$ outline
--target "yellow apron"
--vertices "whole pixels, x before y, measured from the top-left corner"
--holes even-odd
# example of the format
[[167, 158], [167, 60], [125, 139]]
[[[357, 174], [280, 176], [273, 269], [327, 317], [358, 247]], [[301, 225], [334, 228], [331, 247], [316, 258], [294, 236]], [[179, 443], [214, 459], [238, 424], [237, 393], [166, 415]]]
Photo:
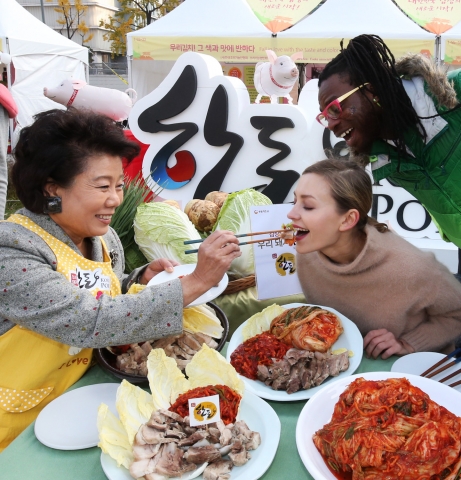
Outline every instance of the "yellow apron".
[[[17, 325], [0, 337], [0, 452], [35, 419], [43, 408], [77, 381], [91, 365], [92, 349], [82, 349], [57, 342], [21, 326]], [[40, 236], [54, 252], [57, 260], [56, 270], [65, 276], [72, 284], [89, 290], [97, 299], [101, 294], [119, 295], [121, 290], [118, 278], [112, 270], [110, 258], [105, 244], [101, 237], [104, 262], [96, 262], [88, 260], [48, 233], [24, 215], [14, 214], [7, 220], [19, 224]]]

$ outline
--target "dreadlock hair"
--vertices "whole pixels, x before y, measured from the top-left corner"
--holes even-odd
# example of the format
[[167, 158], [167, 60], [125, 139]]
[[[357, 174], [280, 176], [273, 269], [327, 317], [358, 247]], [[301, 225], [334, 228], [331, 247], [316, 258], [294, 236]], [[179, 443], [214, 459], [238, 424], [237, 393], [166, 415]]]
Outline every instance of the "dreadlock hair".
[[[404, 89], [402, 81], [395, 67], [395, 58], [380, 36], [363, 34], [351, 39], [346, 48], [343, 48], [343, 39], [340, 43], [341, 51], [334, 59], [329, 62], [319, 76], [319, 85], [333, 74], [337, 74], [341, 77], [347, 75], [352, 86], [358, 86], [368, 82], [373, 86], [373, 91], [379, 98], [379, 102], [382, 107], [382, 116], [383, 130], [390, 133], [399, 157], [406, 157], [406, 148], [403, 133], [415, 128], [424, 140], [426, 136], [426, 132], [412, 105], [410, 100]], [[360, 94], [366, 95], [360, 88]]]

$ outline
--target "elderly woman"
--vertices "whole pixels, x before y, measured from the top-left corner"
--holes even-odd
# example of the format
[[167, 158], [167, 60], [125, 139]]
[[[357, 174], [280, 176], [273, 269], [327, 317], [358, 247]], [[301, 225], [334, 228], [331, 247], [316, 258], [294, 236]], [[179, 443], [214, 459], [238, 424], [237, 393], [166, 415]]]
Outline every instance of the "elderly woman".
[[419, 200], [430, 213], [443, 238], [461, 247], [461, 170], [458, 164], [461, 154], [461, 111], [458, 101], [461, 95], [461, 69], [447, 74], [437, 69], [429, 59], [422, 55], [408, 55], [397, 62], [381, 38], [373, 35], [361, 35], [351, 40], [346, 48], [341, 47], [341, 52], [325, 67], [319, 78], [319, 99], [321, 114], [316, 118], [337, 136], [343, 138], [353, 153], [369, 155], [375, 181], [387, 178], [393, 183], [404, 188]]
[[122, 157], [131, 159], [138, 153], [138, 146], [125, 138], [121, 129], [109, 118], [89, 112], [70, 109], [49, 111], [38, 115], [34, 123], [22, 130], [16, 147], [12, 179], [19, 198], [25, 207], [0, 224], [0, 340], [0, 449], [4, 448], [36, 417], [43, 407], [77, 381], [90, 366], [92, 348], [143, 341], [180, 333], [182, 329], [182, 309], [220, 281], [233, 259], [240, 255], [238, 241], [230, 231], [216, 232], [204, 241], [199, 251], [197, 267], [191, 275], [147, 288], [135, 295], [122, 295], [133, 282], [145, 284], [155, 275], [163, 270], [172, 271], [176, 263], [163, 259], [156, 260], [128, 277], [124, 275], [124, 256], [120, 241], [110, 226], [111, 218], [123, 198], [123, 180]]
[[295, 203], [288, 215], [296, 231], [297, 271], [307, 302], [335, 308], [355, 323], [364, 337], [364, 348], [368, 356], [387, 358], [393, 355], [403, 355], [417, 351], [443, 351], [452, 349], [455, 338], [461, 334], [461, 285], [446, 268], [436, 260], [433, 254], [423, 252], [368, 216], [372, 201], [372, 187], [370, 178], [363, 168], [352, 162], [331, 159], [313, 164], [304, 171], [295, 189]]

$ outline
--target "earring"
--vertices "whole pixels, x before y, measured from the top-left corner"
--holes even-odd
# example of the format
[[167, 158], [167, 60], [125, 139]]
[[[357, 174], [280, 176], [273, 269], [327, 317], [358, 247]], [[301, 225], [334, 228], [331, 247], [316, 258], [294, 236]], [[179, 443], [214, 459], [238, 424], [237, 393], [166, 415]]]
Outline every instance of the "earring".
[[55, 196], [51, 197], [46, 197], [45, 200], [45, 205], [43, 211], [43, 213], [47, 214], [52, 213], [61, 213], [62, 211], [62, 201], [61, 197]]
[[378, 107], [382, 107], [381, 106], [377, 99], [376, 98], [375, 96], [373, 99], [373, 101]]

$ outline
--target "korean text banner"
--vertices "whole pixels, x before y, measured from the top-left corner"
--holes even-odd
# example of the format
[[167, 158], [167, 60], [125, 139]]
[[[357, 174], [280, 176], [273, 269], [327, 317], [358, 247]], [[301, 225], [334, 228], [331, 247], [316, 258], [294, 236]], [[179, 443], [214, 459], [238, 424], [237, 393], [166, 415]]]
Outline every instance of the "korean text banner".
[[[266, 50], [273, 50], [279, 55], [290, 55], [299, 51], [303, 52], [303, 59], [297, 61], [307, 63], [327, 63], [339, 53], [339, 44], [341, 39], [337, 38], [248, 38], [244, 39], [240, 38], [200, 37], [142, 37], [133, 36], [133, 60], [176, 60], [187, 51], [207, 54], [222, 62], [247, 63], [254, 63], [267, 60]], [[395, 57], [398, 58], [409, 52], [418, 53], [434, 54], [434, 42], [430, 40], [398, 39], [384, 39]], [[346, 43], [350, 39], [345, 39]]]
[[394, 0], [397, 5], [415, 22], [427, 30], [435, 34], [440, 34], [445, 32], [451, 28], [461, 20], [461, 0]]
[[275, 33], [282, 31], [292, 26], [307, 15], [319, 5], [321, 0], [247, 0], [247, 2], [259, 20], [263, 23], [266, 28]]

